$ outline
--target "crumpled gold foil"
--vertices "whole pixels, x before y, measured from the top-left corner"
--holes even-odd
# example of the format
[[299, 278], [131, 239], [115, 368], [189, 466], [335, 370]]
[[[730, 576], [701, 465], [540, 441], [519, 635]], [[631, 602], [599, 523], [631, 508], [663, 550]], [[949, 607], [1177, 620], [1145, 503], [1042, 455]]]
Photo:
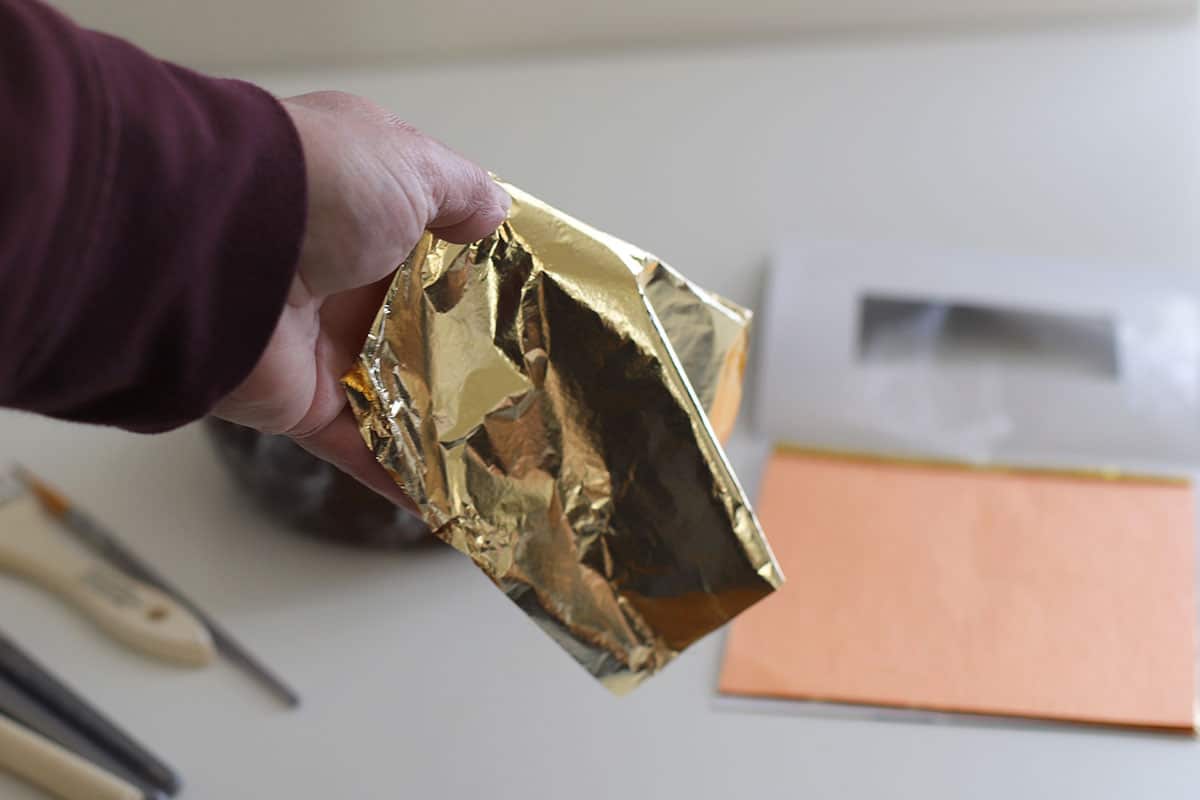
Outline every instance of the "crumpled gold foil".
[[739, 396], [749, 313], [704, 291], [646, 252], [578, 222], [510, 185], [500, 183], [514, 197], [509, 219], [491, 236], [464, 247], [426, 235], [397, 272], [355, 368], [343, 379], [366, 444], [417, 505], [437, 536], [467, 555], [521, 608], [592, 674], [617, 693], [630, 690], [691, 644], [781, 585], [783, 577], [713, 430], [731, 428]]

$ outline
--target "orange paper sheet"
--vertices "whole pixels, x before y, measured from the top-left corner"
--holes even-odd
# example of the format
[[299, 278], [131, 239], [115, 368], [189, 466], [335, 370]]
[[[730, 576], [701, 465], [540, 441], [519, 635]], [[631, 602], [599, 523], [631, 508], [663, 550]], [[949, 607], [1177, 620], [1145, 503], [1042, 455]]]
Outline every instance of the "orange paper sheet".
[[719, 688], [728, 693], [994, 714], [1189, 731], [1194, 728], [1195, 664], [1194, 500], [1191, 486], [880, 462], [778, 452], [767, 466], [759, 504], [760, 518], [788, 578], [786, 586], [735, 620], [729, 638]]

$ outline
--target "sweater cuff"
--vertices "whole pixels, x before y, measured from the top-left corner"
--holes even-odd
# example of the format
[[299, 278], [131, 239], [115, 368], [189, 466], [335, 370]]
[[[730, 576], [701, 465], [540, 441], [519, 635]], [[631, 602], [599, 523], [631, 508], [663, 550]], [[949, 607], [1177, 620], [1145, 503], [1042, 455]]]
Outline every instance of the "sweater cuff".
[[307, 206], [304, 152], [289, 114], [271, 95], [247, 83], [209, 78], [159, 60], [117, 38], [81, 29], [46, 5], [28, 0], [0, 0], [0, 241], [0, 404], [72, 420], [113, 425], [141, 431], [164, 430], [201, 417], [248, 376], [271, 338], [291, 285], [304, 233]]
[[[139, 356], [125, 367], [124, 382], [74, 418], [116, 425], [138, 432], [163, 431], [201, 418], [250, 374], [269, 342], [286, 301], [297, 264], [306, 223], [307, 199], [304, 155], [299, 135], [289, 114], [271, 94], [249, 83], [206, 77], [177, 66], [154, 61], [124, 41], [94, 33], [101, 78], [108, 98], [111, 146], [91, 247], [95, 261], [126, 272], [120, 282], [142, 302], [135, 338], [124, 345]], [[128, 338], [128, 331], [113, 330], [113, 342]], [[113, 324], [130, 326], [128, 317]]]

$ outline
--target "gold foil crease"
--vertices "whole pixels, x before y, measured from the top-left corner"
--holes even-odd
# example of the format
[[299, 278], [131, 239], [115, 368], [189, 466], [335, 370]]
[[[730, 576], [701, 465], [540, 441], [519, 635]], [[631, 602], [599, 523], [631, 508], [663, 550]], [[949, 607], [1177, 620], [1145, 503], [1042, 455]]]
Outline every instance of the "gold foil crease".
[[739, 402], [749, 313], [696, 287], [650, 254], [578, 222], [510, 185], [501, 184], [514, 198], [509, 218], [493, 235], [464, 247], [426, 235], [397, 272], [355, 367], [343, 380], [365, 441], [400, 486], [413, 498], [436, 535], [473, 559], [501, 590], [590, 672], [616, 693], [630, 690], [696, 641], [781, 585], [783, 577], [713, 430], [729, 431]]

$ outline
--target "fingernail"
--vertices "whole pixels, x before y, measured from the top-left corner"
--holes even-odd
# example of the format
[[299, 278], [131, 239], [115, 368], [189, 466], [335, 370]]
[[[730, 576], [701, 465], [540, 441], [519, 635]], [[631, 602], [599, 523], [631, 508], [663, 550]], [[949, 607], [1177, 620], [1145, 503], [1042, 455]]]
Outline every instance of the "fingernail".
[[495, 201], [499, 207], [503, 209], [506, 217], [508, 212], [511, 207], [512, 197], [499, 185], [493, 182], [492, 190]]

